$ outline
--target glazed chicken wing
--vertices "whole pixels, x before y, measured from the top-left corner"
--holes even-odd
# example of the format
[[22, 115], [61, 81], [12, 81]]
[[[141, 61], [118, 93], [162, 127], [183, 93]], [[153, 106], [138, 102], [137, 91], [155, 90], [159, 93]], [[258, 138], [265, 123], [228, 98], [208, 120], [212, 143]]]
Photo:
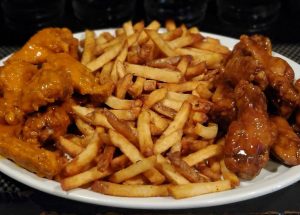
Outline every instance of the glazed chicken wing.
[[287, 120], [281, 117], [277, 116], [271, 118], [272, 122], [276, 125], [278, 132], [278, 136], [272, 147], [272, 153], [281, 161], [287, 165], [291, 166], [300, 164], [300, 139], [289, 124]]
[[78, 58], [77, 54], [78, 46], [78, 40], [73, 37], [72, 33], [69, 29], [65, 28], [45, 28], [34, 35], [30, 39], [24, 46], [11, 57], [9, 58], [8, 62], [15, 61], [23, 61], [28, 62], [34, 64], [39, 64], [45, 62], [49, 55], [57, 53], [68, 53], [73, 57], [77, 59]]
[[274, 141], [276, 130], [274, 130], [267, 113], [266, 99], [259, 87], [253, 85], [246, 81], [242, 81], [235, 87], [235, 98], [237, 103], [238, 113], [238, 118], [230, 124], [228, 132], [225, 139], [225, 148], [224, 153], [226, 166], [240, 177], [246, 179], [250, 179], [256, 176], [265, 165], [269, 158], [269, 150]]
[[285, 60], [271, 55], [271, 47], [269, 39], [265, 37], [256, 35], [251, 37], [244, 35], [240, 37], [240, 42], [235, 47], [225, 66], [225, 78], [235, 86], [239, 80], [246, 80], [252, 82], [257, 85], [263, 90], [267, 89], [268, 97], [276, 107], [279, 114], [285, 117], [288, 117], [299, 103], [300, 96], [298, 91], [293, 84], [294, 80], [294, 72]]

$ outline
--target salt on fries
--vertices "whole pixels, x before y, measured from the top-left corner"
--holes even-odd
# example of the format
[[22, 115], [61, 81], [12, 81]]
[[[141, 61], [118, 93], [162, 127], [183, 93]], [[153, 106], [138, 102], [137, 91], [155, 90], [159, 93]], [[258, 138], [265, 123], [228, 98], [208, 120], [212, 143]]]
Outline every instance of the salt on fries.
[[236, 175], [227, 169], [222, 159], [223, 143], [217, 139], [218, 125], [211, 122], [207, 114], [211, 106], [209, 101], [213, 95], [210, 82], [214, 79], [217, 74], [214, 69], [218, 67], [230, 51], [216, 39], [203, 37], [197, 28], [188, 29], [183, 25], [179, 27], [170, 19], [166, 23], [166, 32], [159, 32], [160, 23], [154, 21], [147, 26], [142, 21], [134, 24], [130, 21], [124, 23], [122, 27], [116, 30], [116, 36], [106, 32], [95, 35], [95, 32], [89, 30], [85, 32], [84, 46], [81, 61], [95, 76], [100, 84], [114, 83], [112, 92], [99, 107], [74, 105], [72, 108], [75, 116], [75, 123], [82, 136], [71, 136], [60, 137], [57, 144], [60, 150], [69, 155], [70, 160], [65, 166], [60, 177], [60, 182], [63, 189], [68, 190], [83, 186], [91, 185], [91, 190], [108, 195], [136, 197], [172, 196], [177, 199], [195, 196], [203, 194], [231, 189], [239, 184], [239, 180]]

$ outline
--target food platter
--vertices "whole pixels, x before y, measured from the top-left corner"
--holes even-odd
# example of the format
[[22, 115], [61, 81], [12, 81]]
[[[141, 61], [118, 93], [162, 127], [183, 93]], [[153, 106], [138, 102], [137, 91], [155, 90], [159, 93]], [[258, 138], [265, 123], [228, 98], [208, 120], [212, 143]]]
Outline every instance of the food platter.
[[[250, 199], [274, 192], [290, 185], [300, 180], [300, 166], [296, 166], [290, 168], [278, 163], [271, 161], [267, 165], [256, 178], [250, 181], [242, 181], [240, 186], [232, 190], [209, 194], [180, 200], [176, 200], [170, 197], [137, 198], [119, 197], [109, 196], [93, 192], [86, 189], [75, 189], [67, 192], [62, 190], [59, 183], [52, 180], [41, 178], [18, 166], [14, 163], [2, 157], [0, 159], [0, 170], [1, 172], [18, 181], [38, 190], [57, 196], [78, 201], [83, 202], [106, 206], [141, 209], [180, 209], [206, 207], [227, 204]], [[238, 40], [213, 34], [203, 33], [203, 35], [219, 39], [221, 43], [231, 48], [238, 42]], [[278, 56], [286, 60], [294, 70], [296, 79], [300, 77], [300, 73], [296, 72], [300, 70], [300, 65], [289, 59], [274, 52], [274, 56]], [[78, 39], [82, 39], [84, 37], [83, 33], [74, 34]], [[106, 31], [113, 32], [113, 29], [105, 29], [97, 32]], [[0, 63], [1, 63], [6, 59], [3, 59]]]

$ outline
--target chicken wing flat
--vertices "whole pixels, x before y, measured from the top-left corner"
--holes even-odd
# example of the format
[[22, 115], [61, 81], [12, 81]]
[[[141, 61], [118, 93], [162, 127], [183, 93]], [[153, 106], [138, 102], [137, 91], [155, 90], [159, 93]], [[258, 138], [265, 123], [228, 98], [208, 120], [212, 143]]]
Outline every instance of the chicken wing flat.
[[6, 136], [2, 134], [0, 137], [0, 154], [5, 157], [12, 160], [19, 165], [32, 172], [33, 172], [42, 177], [45, 177], [50, 179], [59, 173], [61, 165], [61, 158], [57, 153], [46, 150], [42, 148], [38, 145], [22, 141], [15, 137], [10, 136]]
[[235, 95], [238, 111], [238, 115], [237, 120], [232, 122], [229, 127], [225, 140], [224, 159], [226, 166], [240, 177], [246, 179], [250, 179], [256, 176], [266, 164], [269, 159], [269, 150], [274, 141], [276, 134], [276, 129], [274, 130], [268, 116], [267, 109], [266, 99], [260, 88], [246, 81], [242, 81], [235, 87]]
[[291, 166], [300, 164], [300, 139], [289, 124], [287, 120], [286, 119], [282, 117], [276, 116], [277, 117], [272, 117], [271, 120], [276, 126], [278, 131], [278, 136], [272, 147], [272, 153], [281, 161], [285, 164]]
[[78, 50], [78, 39], [74, 38], [72, 33], [69, 29], [65, 28], [45, 28], [34, 35], [30, 39], [24, 46], [11, 57], [9, 58], [8, 62], [15, 61], [23, 61], [28, 62], [34, 64], [39, 64], [45, 62], [49, 55], [57, 53], [67, 53], [74, 57], [74, 58], [78, 58], [77, 54]]

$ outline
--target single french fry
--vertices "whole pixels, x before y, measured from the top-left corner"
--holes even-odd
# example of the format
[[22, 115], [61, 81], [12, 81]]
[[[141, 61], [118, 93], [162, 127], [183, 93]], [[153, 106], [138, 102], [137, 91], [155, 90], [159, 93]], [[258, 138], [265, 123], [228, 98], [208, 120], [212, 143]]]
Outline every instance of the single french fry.
[[84, 47], [82, 56], [81, 61], [82, 64], [87, 65], [90, 61], [94, 59], [94, 50], [96, 43], [95, 39], [95, 35], [94, 31], [88, 30], [85, 31], [85, 36]]
[[145, 79], [141, 77], [137, 77], [136, 80], [132, 86], [128, 89], [128, 93], [134, 98], [135, 98], [141, 95], [143, 91]]
[[168, 188], [168, 189], [170, 193], [175, 199], [179, 199], [191, 197], [200, 195], [208, 193], [218, 192], [227, 190], [231, 189], [230, 181], [226, 180], [222, 181], [208, 182], [197, 183], [195, 183], [180, 185], [173, 185]]
[[181, 36], [183, 32], [181, 28], [177, 28], [171, 31], [168, 31], [161, 34], [161, 38], [165, 41], [170, 41], [175, 39]]
[[166, 98], [172, 100], [176, 101], [183, 102], [191, 98], [192, 96], [191, 94], [177, 93], [172, 91], [168, 91], [167, 94]]
[[69, 176], [71, 176], [79, 173], [88, 165], [89, 165], [92, 160], [96, 157], [101, 144], [103, 144], [102, 143], [97, 132], [95, 132], [92, 137], [91, 136], [90, 142], [84, 150], [69, 163], [66, 165], [63, 171], [64, 175]]
[[165, 25], [165, 26], [167, 30], [167, 31], [171, 31], [176, 29], [176, 23], [173, 21], [175, 20], [170, 19], [166, 20]]
[[194, 26], [195, 27], [191, 27], [188, 31], [191, 33], [195, 33], [196, 35], [196, 33], [200, 34], [200, 29], [199, 31], [198, 27]]
[[175, 116], [177, 112], [173, 109], [165, 106], [160, 102], [158, 103], [157, 103], [154, 105], [153, 105], [152, 109], [161, 114], [171, 119], [173, 119]]
[[129, 36], [135, 33], [134, 32], [133, 26], [131, 21], [126, 21], [128, 22], [123, 23], [123, 28], [125, 32], [126, 35]]
[[132, 100], [120, 99], [116, 97], [112, 96], [109, 96], [105, 102], [105, 104], [114, 109], [124, 109], [122, 110], [130, 109], [136, 107], [140, 107], [142, 105], [142, 101], [140, 100]]
[[138, 175], [136, 176], [131, 178], [124, 181], [123, 184], [128, 185], [143, 185], [147, 184], [147, 179], [142, 175]]
[[186, 73], [185, 74], [186, 79], [191, 79], [195, 77], [203, 74], [206, 73], [207, 69], [206, 71], [206, 64], [205, 62], [201, 62], [197, 64], [192, 66], [190, 65], [187, 69]]
[[197, 81], [186, 81], [188, 82], [179, 83], [173, 84], [175, 83], [159, 83], [158, 86], [160, 88], [166, 88], [170, 91], [177, 92], [188, 92], [193, 90], [196, 89], [201, 82]]
[[98, 170], [97, 171], [97, 167], [93, 167], [93, 168], [75, 175], [62, 179], [60, 183], [63, 190], [67, 191], [75, 188], [80, 187], [84, 185], [94, 181], [105, 177], [111, 174], [112, 173], [111, 170], [106, 170], [102, 172]]
[[153, 141], [151, 136], [150, 125], [150, 115], [148, 111], [145, 110], [144, 109], [138, 117], [137, 129], [138, 133], [139, 145], [140, 150], [143, 155], [147, 157], [153, 154]]
[[[132, 85], [133, 84], [132, 79], [133, 78], [132, 74], [128, 74], [126, 75], [119, 80], [117, 85], [116, 88], [116, 97], [120, 99], [124, 99], [128, 90]], [[122, 63], [121, 65], [123, 65]]]
[[222, 153], [223, 148], [221, 145], [217, 144], [213, 144], [206, 147], [188, 155], [182, 159], [189, 164], [191, 166], [192, 166], [205, 160], [209, 158], [220, 154], [221, 153]]
[[100, 68], [101, 68], [107, 63], [113, 59], [119, 54], [123, 47], [125, 42], [125, 40], [122, 41], [111, 47], [105, 52], [102, 54], [97, 58], [93, 60], [86, 65], [91, 71], [95, 71]]
[[[182, 101], [173, 100], [171, 99], [166, 98], [161, 101], [162, 105], [165, 105], [163, 106], [171, 108], [177, 111], [179, 111], [179, 110], [181, 107], [183, 103]], [[164, 89], [166, 88], [162, 88], [160, 89]]]
[[125, 34], [125, 32], [123, 28], [117, 28], [115, 31], [115, 33], [117, 37], [124, 36]]
[[119, 120], [132, 121], [136, 120], [138, 117], [141, 111], [141, 108], [139, 107], [134, 107], [134, 108], [126, 110], [116, 110], [112, 109], [110, 110]]
[[195, 62], [195, 60], [198, 62], [206, 62], [207, 66], [211, 68], [215, 68], [217, 66], [221, 63], [223, 59], [223, 55], [221, 54], [205, 50], [203, 50], [192, 48], [177, 48], [175, 50], [178, 55], [189, 55], [193, 56]]
[[106, 195], [118, 196], [129, 197], [153, 197], [164, 196], [168, 196], [168, 185], [134, 185], [118, 184], [102, 181], [96, 181], [92, 186], [92, 190]]
[[229, 51], [228, 47], [222, 45], [218, 43], [211, 42], [211, 40], [204, 39], [203, 41], [194, 43], [192, 46], [198, 49], [206, 50], [211, 51], [216, 53], [225, 54], [225, 55], [230, 53], [230, 49]]
[[168, 45], [173, 49], [175, 49], [184, 47], [189, 46], [202, 40], [202, 38], [199, 34], [195, 34], [187, 33], [189, 34], [182, 35], [182, 36], [177, 38], [173, 40], [168, 42]]
[[154, 154], [160, 154], [166, 151], [171, 147], [177, 143], [180, 143], [183, 132], [182, 130], [176, 130], [171, 133], [166, 135], [163, 135], [155, 142], [153, 150], [154, 152]]
[[192, 57], [190, 56], [183, 56], [178, 65], [177, 64], [177, 68], [181, 73], [183, 77], [184, 77], [188, 67], [192, 59]]
[[133, 75], [145, 78], [156, 80], [169, 83], [178, 83], [181, 79], [181, 73], [168, 69], [153, 68], [151, 67], [134, 64], [125, 63], [125, 67], [127, 72], [133, 74]]
[[188, 184], [190, 183], [186, 178], [179, 174], [173, 166], [169, 163], [167, 159], [162, 156], [163, 155], [158, 154], [157, 157], [157, 162], [156, 167], [163, 173], [170, 183], [179, 185], [180, 184]]
[[212, 139], [216, 137], [217, 135], [218, 129], [218, 125], [214, 123], [209, 123], [208, 126], [203, 126], [202, 124], [198, 123], [196, 124], [198, 125], [196, 125], [194, 130], [195, 134], [196, 134], [200, 136], [205, 139]]
[[163, 88], [159, 89], [153, 91], [148, 95], [144, 101], [144, 103], [143, 107], [146, 108], [151, 108], [152, 106], [165, 98], [167, 94], [167, 89]]
[[191, 110], [191, 106], [188, 102], [184, 102], [180, 109], [176, 115], [174, 119], [169, 125], [168, 127], [164, 132], [162, 136], [165, 136], [170, 134], [177, 130], [182, 130], [184, 126], [188, 119], [189, 114]]
[[240, 183], [240, 181], [237, 175], [228, 169], [225, 164], [224, 160], [222, 160], [220, 161], [221, 171], [223, 176], [225, 180], [229, 180], [231, 182], [231, 186], [234, 187], [238, 186]]
[[94, 133], [95, 131], [95, 129], [90, 125], [81, 119], [80, 118], [76, 118], [75, 121], [75, 123], [77, 127], [82, 134], [86, 136], [88, 136]]
[[111, 81], [111, 73], [113, 65], [113, 62], [108, 62], [108, 63], [104, 65], [101, 71], [98, 76], [99, 78], [99, 80], [100, 84], [104, 84]]
[[114, 146], [110, 145], [106, 145], [104, 148], [103, 152], [104, 153], [100, 154], [97, 165], [98, 170], [102, 172], [106, 171], [110, 168], [110, 164], [111, 162], [116, 148]]
[[[125, 44], [123, 48], [117, 57], [113, 65], [111, 73], [111, 80], [115, 83], [117, 82], [120, 76], [119, 77], [119, 73], [121, 73], [120, 66], [119, 64], [119, 68], [117, 68], [118, 64], [123, 63], [125, 61], [128, 54], [128, 44], [126, 41]], [[118, 74], [118, 69], [120, 70]]]
[[121, 134], [126, 137], [129, 141], [137, 146], [139, 142], [138, 141], [138, 135], [136, 131], [130, 127], [125, 123], [117, 118], [113, 113], [106, 109], [105, 109], [102, 111], [105, 116], [114, 129]]
[[177, 65], [181, 59], [181, 57], [179, 56], [172, 56], [174, 57], [169, 57], [156, 59], [149, 61], [148, 61], [146, 65], [151, 67], [160, 68], [167, 68], [175, 70]]
[[142, 20], [138, 22], [133, 25], [133, 28], [135, 32], [139, 32], [143, 30], [145, 26], [144, 25], [144, 21]]
[[125, 168], [116, 172], [112, 175], [109, 177], [109, 181], [116, 183], [120, 183], [124, 181], [140, 174], [150, 169], [155, 166], [156, 160], [156, 155], [155, 157], [154, 155], [136, 162]]
[[147, 34], [151, 39], [157, 46], [162, 52], [163, 53], [167, 56], [169, 56], [169, 57], [178, 55], [174, 49], [169, 46], [169, 44], [160, 37], [159, 33], [158, 33], [154, 30], [145, 29], [145, 31]]
[[117, 36], [117, 37], [110, 40], [111, 39], [105, 38], [109, 41], [108, 42], [101, 44], [97, 44], [96, 48], [95, 49], [95, 54], [98, 55], [102, 54], [106, 48], [112, 47], [121, 42], [125, 40], [126, 40], [126, 36], [125, 33], [121, 36]]
[[[142, 155], [136, 147], [125, 138], [125, 137], [118, 133], [112, 130], [109, 130], [109, 133], [112, 143], [122, 151], [130, 160], [133, 163], [143, 159], [143, 157]], [[159, 173], [155, 168], [151, 168], [151, 169], [143, 173], [145, 177], [146, 177], [154, 184], [161, 184], [165, 180], [164, 176]]]
[[110, 165], [112, 170], [115, 171], [117, 171], [123, 169], [129, 165], [131, 163], [128, 157], [124, 154], [121, 155], [117, 157], [113, 158]]
[[155, 80], [145, 80], [144, 83], [143, 90], [146, 92], [151, 92], [155, 90], [157, 85], [157, 81]]
[[69, 154], [71, 157], [75, 157], [82, 152], [84, 148], [79, 145], [76, 144], [70, 140], [67, 139], [61, 136], [60, 135], [59, 140], [57, 143], [57, 146], [65, 153]]

